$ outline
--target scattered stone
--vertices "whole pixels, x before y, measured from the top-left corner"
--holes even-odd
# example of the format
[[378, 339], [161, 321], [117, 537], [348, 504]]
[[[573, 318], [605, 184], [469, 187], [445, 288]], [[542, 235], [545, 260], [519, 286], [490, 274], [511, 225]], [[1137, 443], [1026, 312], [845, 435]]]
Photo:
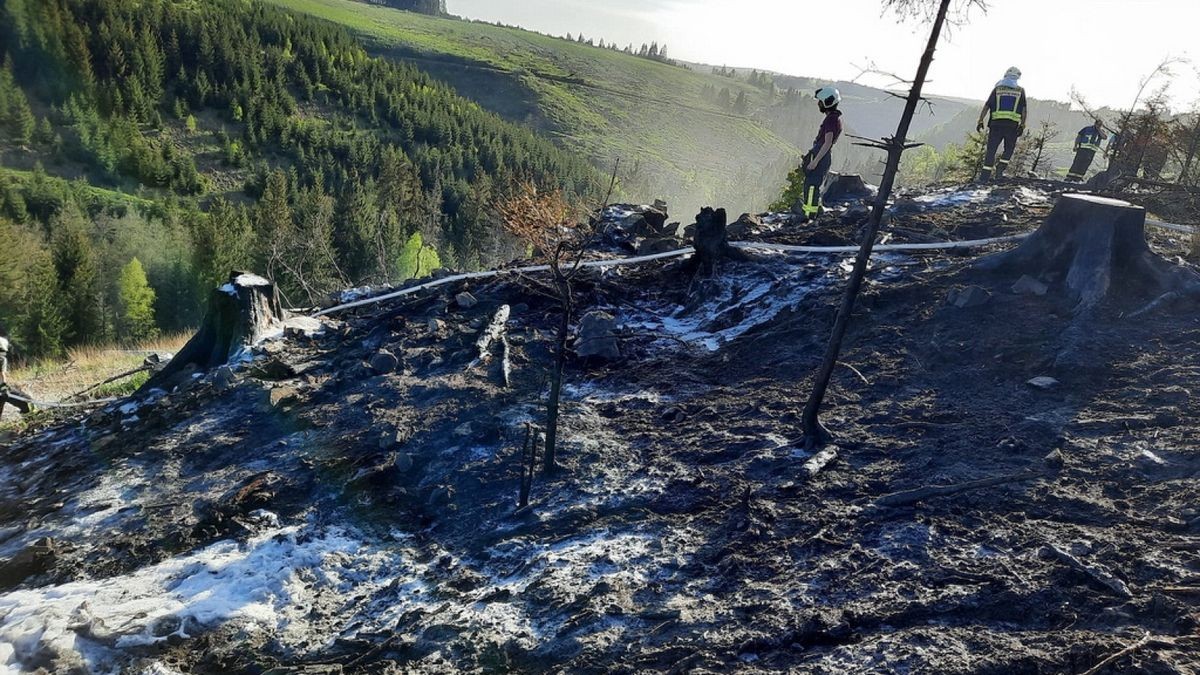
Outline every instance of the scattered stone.
[[661, 418], [664, 422], [676, 423], [684, 421], [687, 417], [687, 413], [681, 408], [676, 406], [672, 406], [663, 411]]
[[638, 255], [652, 255], [677, 250], [683, 248], [683, 243], [678, 239], [666, 237], [668, 238], [649, 238], [643, 239], [638, 243], [637, 252]]
[[891, 214], [899, 216], [916, 214], [925, 211], [925, 206], [911, 198], [898, 198], [889, 211]]
[[667, 214], [665, 211], [652, 208], [644, 211], [641, 215], [650, 230], [649, 234], [662, 234], [665, 230], [665, 226], [667, 219]]
[[296, 387], [288, 386], [284, 386], [274, 388], [269, 390], [267, 396], [267, 402], [270, 408], [275, 409], [289, 406], [295, 403], [299, 400], [299, 391]]
[[439, 334], [446, 329], [446, 325], [443, 320], [436, 318], [430, 318], [427, 324], [428, 329], [430, 333]]
[[212, 383], [214, 383], [217, 389], [227, 389], [234, 386], [238, 381], [238, 376], [235, 375], [232, 368], [227, 365], [221, 365], [212, 376]]
[[991, 298], [991, 293], [985, 289], [979, 286], [970, 286], [960, 289], [952, 289], [947, 296], [948, 303], [955, 307], [962, 309], [977, 307], [987, 304]]
[[575, 347], [576, 354], [582, 358], [593, 358], [609, 361], [619, 359], [621, 355], [616, 332], [617, 325], [614, 317], [607, 313], [599, 311], [592, 311], [585, 315], [581, 320], [576, 338]]
[[399, 359], [389, 351], [385, 350], [380, 350], [370, 358], [370, 367], [375, 373], [382, 374], [389, 374], [395, 372], [399, 366]]
[[49, 538], [40, 538], [19, 552], [8, 560], [0, 563], [0, 588], [9, 589], [18, 585], [31, 576], [43, 574], [52, 569], [59, 555], [59, 549], [54, 540]]
[[744, 213], [733, 223], [727, 226], [727, 231], [728, 237], [733, 240], [740, 240], [752, 233], [754, 229], [760, 228], [762, 224], [760, 219], [755, 215], [748, 213]]
[[1046, 455], [1044, 458], [1045, 463], [1050, 467], [1056, 469], [1060, 469], [1065, 466], [1065, 456], [1060, 449], [1055, 449]]
[[1044, 283], [1028, 275], [1024, 275], [1012, 286], [1012, 293], [1019, 295], [1029, 295], [1044, 296], [1048, 291], [1048, 286]]
[[1039, 376], [1028, 381], [1027, 384], [1032, 387], [1041, 390], [1049, 390], [1055, 388], [1060, 384], [1059, 381], [1054, 378], [1046, 376]]
[[464, 309], [470, 309], [478, 304], [478, 300], [469, 292], [462, 292], [455, 297], [455, 301], [458, 307]]

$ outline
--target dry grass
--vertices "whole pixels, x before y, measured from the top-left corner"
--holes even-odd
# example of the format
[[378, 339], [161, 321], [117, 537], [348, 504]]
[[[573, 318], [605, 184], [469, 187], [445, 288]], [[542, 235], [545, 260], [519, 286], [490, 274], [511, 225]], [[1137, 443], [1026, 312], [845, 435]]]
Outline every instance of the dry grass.
[[[192, 334], [182, 333], [165, 337], [132, 347], [85, 346], [71, 349], [65, 359], [31, 363], [11, 370], [9, 374], [9, 383], [23, 390], [36, 400], [47, 401], [59, 401], [118, 374], [137, 368], [151, 352], [163, 354], [177, 352]], [[121, 395], [140, 385], [139, 378], [130, 378], [130, 380], [114, 383], [94, 392], [97, 397]]]

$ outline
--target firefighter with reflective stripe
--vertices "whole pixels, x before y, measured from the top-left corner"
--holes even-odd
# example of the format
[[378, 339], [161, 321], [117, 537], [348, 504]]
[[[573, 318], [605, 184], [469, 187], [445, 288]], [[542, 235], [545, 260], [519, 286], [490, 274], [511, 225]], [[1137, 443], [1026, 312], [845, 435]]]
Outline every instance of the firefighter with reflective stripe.
[[[982, 132], [985, 124], [989, 127], [984, 165], [980, 177], [981, 182], [991, 181], [992, 177], [1001, 178], [1012, 158], [1017, 141], [1024, 132], [1027, 115], [1027, 104], [1025, 91], [1018, 83], [1022, 73], [1018, 68], [1012, 67], [1006, 72], [1004, 78], [997, 83], [982, 111], [976, 130]], [[1004, 147], [1003, 153], [997, 158], [1001, 143]]]
[[1069, 182], [1082, 182], [1096, 155], [1102, 150], [1103, 144], [1107, 137], [1102, 121], [1098, 119], [1093, 124], [1080, 130], [1075, 141], [1074, 148], [1076, 153], [1074, 162], [1065, 179]]
[[815, 218], [821, 211], [820, 205], [821, 187], [832, 164], [832, 149], [842, 132], [841, 111], [837, 108], [841, 100], [840, 92], [832, 86], [819, 89], [815, 94], [819, 109], [825, 116], [811, 150], [804, 156], [803, 163], [805, 174], [802, 199], [804, 222]]

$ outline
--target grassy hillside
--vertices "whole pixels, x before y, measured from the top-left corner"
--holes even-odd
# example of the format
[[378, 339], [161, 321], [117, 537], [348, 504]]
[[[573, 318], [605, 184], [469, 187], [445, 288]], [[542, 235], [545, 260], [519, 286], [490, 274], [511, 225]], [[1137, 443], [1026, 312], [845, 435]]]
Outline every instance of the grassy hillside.
[[527, 129], [485, 110], [411, 65], [368, 56], [359, 39], [343, 27], [261, 2], [234, 0], [9, 0], [0, 3], [0, 237], [9, 255], [0, 258], [0, 329], [26, 357], [59, 356], [68, 347], [114, 341], [131, 342], [193, 324], [199, 300], [234, 269], [256, 269], [276, 280], [287, 303], [313, 305], [335, 288], [408, 279], [422, 271], [409, 252], [422, 251], [450, 266], [473, 268], [510, 260], [518, 246], [503, 234], [491, 214], [493, 202], [525, 178], [563, 189], [583, 201], [595, 200], [603, 179], [587, 161]]
[[[725, 77], [513, 28], [413, 14], [347, 0], [269, 0], [349, 27], [365, 38], [371, 51], [413, 61], [429, 73], [455, 85], [459, 92], [510, 118], [519, 119], [558, 137], [562, 143], [605, 167], [621, 158], [623, 182], [629, 194], [642, 199], [665, 197], [685, 210], [712, 202], [734, 208], [761, 207], [777, 193], [789, 164], [802, 153], [796, 145], [771, 129], [767, 108], [780, 103], [780, 97], [741, 79]], [[727, 88], [732, 99], [743, 93], [748, 103], [746, 114], [736, 114], [723, 108], [705, 92]], [[808, 105], [793, 120], [806, 137], [815, 130], [817, 112]]]

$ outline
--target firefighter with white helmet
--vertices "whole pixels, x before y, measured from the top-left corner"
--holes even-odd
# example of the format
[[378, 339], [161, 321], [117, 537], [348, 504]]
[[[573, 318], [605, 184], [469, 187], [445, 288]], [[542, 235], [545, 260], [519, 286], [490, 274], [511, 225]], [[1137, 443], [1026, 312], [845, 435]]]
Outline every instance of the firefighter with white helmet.
[[[1017, 141], [1024, 131], [1028, 117], [1027, 103], [1025, 91], [1018, 83], [1022, 75], [1018, 68], [1012, 66], [1005, 74], [992, 91], [981, 113], [976, 130], [981, 132], [986, 124], [988, 128], [988, 135], [985, 159], [980, 178], [983, 182], [1002, 177], [1014, 153]], [[996, 158], [1001, 145], [1005, 146], [1001, 155]]]
[[832, 149], [843, 131], [841, 112], [838, 107], [841, 101], [840, 91], [831, 86], [826, 86], [816, 91], [815, 96], [819, 109], [825, 116], [810, 151], [804, 156], [803, 165], [805, 172], [802, 200], [802, 207], [805, 221], [815, 218], [820, 211], [820, 190], [826, 176], [832, 165]]

